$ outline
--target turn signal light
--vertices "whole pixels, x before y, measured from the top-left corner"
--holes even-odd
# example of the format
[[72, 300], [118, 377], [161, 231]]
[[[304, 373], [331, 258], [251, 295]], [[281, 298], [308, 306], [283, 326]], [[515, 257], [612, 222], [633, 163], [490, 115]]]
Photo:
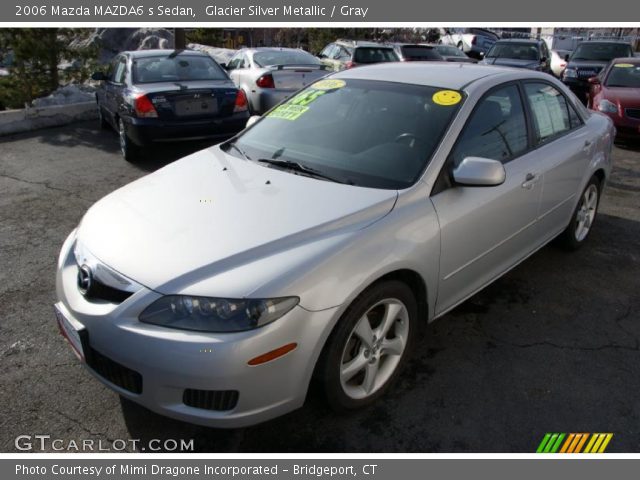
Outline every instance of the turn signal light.
[[146, 95], [141, 95], [136, 97], [134, 103], [134, 108], [135, 112], [138, 117], [149, 118], [155, 118], [159, 116], [153, 104], [150, 100]]
[[286, 345], [285, 345], [266, 353], [252, 359], [248, 361], [248, 365], [255, 366], [266, 363], [273, 360], [278, 358], [292, 351], [297, 347], [297, 343], [291, 343]]

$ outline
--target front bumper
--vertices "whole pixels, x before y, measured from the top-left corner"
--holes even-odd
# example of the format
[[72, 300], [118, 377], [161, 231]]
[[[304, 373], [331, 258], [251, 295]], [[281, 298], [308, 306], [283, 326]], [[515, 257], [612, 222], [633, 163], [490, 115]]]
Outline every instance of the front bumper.
[[248, 111], [236, 113], [229, 117], [192, 120], [187, 119], [167, 120], [156, 118], [145, 118], [123, 117], [127, 134], [136, 145], [142, 146], [165, 142], [212, 139], [221, 141], [231, 137], [245, 128], [248, 119], [250, 115]]
[[[310, 312], [298, 306], [278, 320], [262, 328], [246, 332], [220, 334], [175, 330], [142, 323], [137, 320], [139, 313], [161, 295], [144, 287], [120, 304], [88, 301], [80, 294], [76, 282], [77, 269], [73, 252], [74, 232], [64, 244], [58, 264], [56, 284], [58, 301], [56, 308], [76, 325], [84, 325], [83, 344], [88, 370], [103, 383], [121, 395], [162, 415], [205, 426], [234, 428], [255, 424], [281, 415], [302, 406], [316, 361], [337, 315], [337, 309]], [[200, 392], [234, 392], [233, 405], [213, 402], [206, 408], [190, 406], [185, 390]], [[298, 344], [296, 349], [278, 359], [256, 366], [246, 364], [251, 359], [291, 342]], [[139, 375], [140, 389], [136, 387], [135, 374]]]

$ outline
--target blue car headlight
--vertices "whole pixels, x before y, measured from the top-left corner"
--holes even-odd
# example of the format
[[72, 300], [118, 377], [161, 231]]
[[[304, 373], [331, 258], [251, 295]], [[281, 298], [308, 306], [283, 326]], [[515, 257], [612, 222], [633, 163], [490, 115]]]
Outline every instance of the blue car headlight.
[[175, 329], [222, 333], [245, 331], [261, 327], [278, 319], [284, 315], [297, 305], [299, 301], [299, 297], [287, 297], [268, 299], [230, 299], [175, 295], [169, 295], [156, 300], [140, 314], [139, 319], [142, 322]]

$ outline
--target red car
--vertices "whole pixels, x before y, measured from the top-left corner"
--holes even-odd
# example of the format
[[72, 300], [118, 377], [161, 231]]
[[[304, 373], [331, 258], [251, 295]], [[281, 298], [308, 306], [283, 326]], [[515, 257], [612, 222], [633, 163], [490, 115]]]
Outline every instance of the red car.
[[616, 58], [597, 76], [589, 79], [590, 87], [588, 102], [589, 108], [606, 114], [611, 117], [615, 125], [618, 138], [640, 139], [640, 58]]

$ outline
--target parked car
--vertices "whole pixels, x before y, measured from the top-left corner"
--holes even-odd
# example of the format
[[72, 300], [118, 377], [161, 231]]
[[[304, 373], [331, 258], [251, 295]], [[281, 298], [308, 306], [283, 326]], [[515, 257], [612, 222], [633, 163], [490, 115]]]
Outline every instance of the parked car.
[[565, 68], [566, 68], [567, 62], [566, 58], [567, 58], [571, 55], [571, 51], [567, 50], [557, 49], [552, 49], [551, 52], [551, 71], [557, 78], [561, 78]]
[[456, 47], [469, 56], [478, 59], [482, 58], [499, 38], [497, 34], [489, 30], [480, 28], [455, 28], [453, 29], [441, 29], [440, 43], [446, 45], [451, 45]]
[[479, 61], [476, 59], [472, 59], [462, 51], [456, 47], [449, 45], [437, 44], [439, 45], [434, 45], [434, 47], [445, 61], [454, 62], [472, 63], [476, 63]]
[[588, 99], [589, 108], [603, 113], [609, 116], [613, 121], [617, 131], [617, 137], [623, 139], [640, 140], [640, 58], [636, 57], [614, 59], [598, 76], [590, 78], [590, 91]]
[[373, 42], [342, 40], [339, 40], [326, 46], [318, 56], [323, 64], [327, 65], [332, 71], [338, 71], [355, 67], [361, 65], [388, 62], [398, 62], [399, 58], [392, 46], [379, 44]]
[[541, 72], [442, 62], [409, 62], [377, 65], [343, 71], [310, 85], [230, 140], [191, 155], [119, 189], [94, 204], [64, 242], [57, 266], [57, 317], [61, 331], [89, 370], [108, 387], [160, 414], [207, 426], [240, 427], [276, 417], [303, 405], [313, 375], [333, 408], [347, 410], [369, 405], [387, 391], [409, 357], [420, 325], [440, 317], [558, 236], [567, 248], [576, 249], [586, 243], [596, 217], [599, 197], [611, 170], [612, 119], [586, 110], [561, 82]]
[[236, 86], [246, 93], [251, 112], [262, 114], [285, 99], [298, 90], [319, 79], [327, 74], [327, 66], [323, 64], [314, 56], [309, 53], [299, 49], [283, 48], [246, 48], [240, 50], [234, 55], [226, 66], [230, 76]]
[[402, 43], [395, 43], [393, 46], [397, 55], [401, 61], [405, 62], [408, 61], [442, 61], [444, 60], [437, 50], [433, 46], [416, 44]]
[[509, 39], [507, 40], [500, 40], [495, 43], [480, 62], [481, 64], [506, 66], [536, 70], [548, 73], [551, 73], [550, 62], [550, 54], [545, 41], [532, 39]]
[[95, 72], [91, 78], [101, 82], [96, 94], [100, 125], [104, 128], [112, 127], [118, 132], [122, 156], [129, 161], [135, 161], [140, 158], [145, 146], [171, 141], [204, 139], [225, 140], [243, 129], [249, 116], [247, 99], [243, 91], [237, 89], [223, 68], [205, 53], [185, 50], [142, 50], [121, 53], [114, 58], [106, 72]]
[[587, 100], [587, 96], [590, 86], [588, 79], [598, 75], [603, 68], [614, 58], [630, 57], [634, 56], [633, 50], [630, 44], [626, 43], [611, 41], [586, 41], [579, 44], [570, 56], [565, 58], [568, 62], [562, 77], [562, 81], [586, 104]]

